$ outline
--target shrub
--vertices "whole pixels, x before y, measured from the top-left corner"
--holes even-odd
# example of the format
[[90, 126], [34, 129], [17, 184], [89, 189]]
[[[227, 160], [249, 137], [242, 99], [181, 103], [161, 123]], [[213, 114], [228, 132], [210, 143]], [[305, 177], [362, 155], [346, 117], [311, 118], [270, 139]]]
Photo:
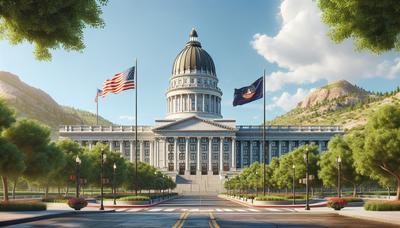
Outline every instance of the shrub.
[[333, 197], [335, 198], [330, 198], [328, 201], [327, 206], [332, 208], [336, 210], [340, 210], [345, 207], [346, 204], [347, 206], [347, 201], [343, 198]]
[[400, 211], [400, 201], [369, 201], [364, 204], [364, 209], [370, 211]]
[[150, 200], [150, 197], [141, 195], [137, 195], [139, 196], [130, 196], [122, 197], [118, 200], [123, 201], [143, 201]]
[[0, 211], [42, 211], [47, 209], [47, 205], [43, 203], [37, 202], [0, 202]]
[[254, 199], [261, 201], [282, 201], [287, 200], [286, 198], [282, 196], [270, 195], [261, 195], [263, 196], [258, 196]]
[[72, 208], [76, 210], [79, 210], [87, 206], [88, 203], [87, 202], [84, 198], [79, 198], [73, 197], [68, 200], [68, 205]]

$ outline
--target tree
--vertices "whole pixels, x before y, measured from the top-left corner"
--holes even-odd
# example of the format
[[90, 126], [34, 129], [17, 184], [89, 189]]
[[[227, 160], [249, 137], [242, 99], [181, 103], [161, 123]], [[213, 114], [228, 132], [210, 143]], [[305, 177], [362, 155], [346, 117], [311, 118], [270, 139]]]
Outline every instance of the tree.
[[400, 200], [400, 117], [400, 107], [393, 105], [385, 105], [376, 112], [374, 114], [369, 120], [364, 131], [355, 131], [351, 137], [351, 147], [354, 152], [354, 157], [356, 168], [361, 174], [370, 176], [373, 179], [378, 180], [382, 178], [390, 178], [397, 182], [397, 200]]
[[100, 16], [102, 12], [100, 6], [106, 4], [108, 0], [72, 0], [68, 1], [60, 0], [33, 1], [29, 0], [16, 0], [12, 1], [0, 1], [0, 39], [5, 39], [9, 40], [11, 44], [18, 44], [26, 41], [34, 44], [35, 48], [34, 54], [38, 60], [50, 60], [51, 56], [50, 49], [55, 49], [61, 47], [67, 50], [79, 51], [83, 50], [85, 46], [83, 42], [83, 31], [86, 26], [97, 28], [103, 27], [104, 23]]
[[344, 136], [336, 135], [329, 142], [328, 146], [328, 150], [322, 154], [319, 163], [320, 169], [318, 173], [319, 178], [320, 178], [325, 186], [337, 186], [338, 174], [338, 168], [337, 159], [340, 155], [341, 159], [341, 177], [344, 185], [350, 185], [353, 189], [353, 195], [355, 198], [357, 191], [357, 187], [365, 181], [365, 177], [356, 172], [356, 169], [354, 165], [353, 152], [343, 137]]
[[7, 181], [9, 177], [17, 176], [21, 174], [25, 168], [24, 160], [24, 156], [22, 152], [18, 150], [18, 149], [15, 145], [11, 143], [4, 137], [0, 137], [0, 176], [2, 177], [3, 189], [3, 197], [4, 201], [8, 201], [8, 186]]
[[355, 0], [348, 0], [344, 1], [340, 0], [319, 0], [318, 4], [322, 12], [322, 21], [330, 27], [329, 35], [334, 42], [341, 42], [346, 39], [353, 38], [357, 49], [360, 50], [367, 49], [375, 53], [380, 53], [394, 49], [399, 50], [400, 46], [400, 42], [399, 38], [400, 32], [400, 19], [399, 15], [400, 9], [400, 3], [396, 0], [381, 0], [377, 1]]
[[45, 176], [51, 171], [52, 156], [50, 156], [47, 145], [50, 143], [50, 129], [46, 126], [34, 120], [24, 119], [19, 121], [14, 125], [6, 130], [4, 133], [5, 137], [9, 139], [13, 143], [17, 146], [20, 151], [24, 153], [25, 159], [26, 168], [23, 173], [23, 176], [30, 180], [35, 180]]

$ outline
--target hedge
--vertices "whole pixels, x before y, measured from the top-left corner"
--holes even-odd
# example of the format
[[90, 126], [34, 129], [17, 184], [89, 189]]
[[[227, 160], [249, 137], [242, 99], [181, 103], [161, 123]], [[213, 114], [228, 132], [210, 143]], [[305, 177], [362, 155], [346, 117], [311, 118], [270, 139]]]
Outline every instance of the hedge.
[[141, 195], [137, 195], [139, 196], [130, 196], [122, 197], [118, 200], [121, 201], [143, 201], [150, 200], [150, 197]]
[[47, 205], [45, 203], [35, 202], [0, 202], [0, 211], [42, 211], [47, 209]]
[[400, 201], [369, 201], [364, 204], [364, 209], [370, 211], [400, 211]]

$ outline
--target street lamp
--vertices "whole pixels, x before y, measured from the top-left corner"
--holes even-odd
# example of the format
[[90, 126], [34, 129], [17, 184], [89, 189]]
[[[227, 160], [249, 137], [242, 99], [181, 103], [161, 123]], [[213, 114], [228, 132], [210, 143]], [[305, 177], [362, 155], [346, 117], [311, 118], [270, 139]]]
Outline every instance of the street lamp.
[[80, 167], [81, 161], [78, 155], [77, 155], [75, 160], [76, 164], [76, 198], [79, 198], [80, 182]]
[[305, 149], [304, 156], [304, 160], [306, 164], [306, 201], [305, 210], [310, 210], [309, 201], [309, 150], [307, 146]]
[[103, 184], [104, 180], [103, 177], [104, 162], [106, 158], [106, 153], [105, 155], [103, 148], [101, 151], [101, 164], [100, 162], [101, 166], [101, 174], [100, 172], [101, 178], [101, 201], [100, 210], [104, 210], [103, 198], [104, 198], [103, 186], [104, 182]]
[[295, 198], [295, 166], [293, 163], [292, 167], [293, 171], [293, 181], [292, 186], [293, 184], [292, 188], [293, 186], [293, 205], [297, 204], [296, 203]]
[[340, 156], [338, 156], [337, 159], [338, 176], [338, 197], [341, 198], [341, 163], [342, 161]]
[[116, 169], [117, 167], [115, 163], [113, 165], [113, 194], [114, 192], [113, 196], [114, 200], [113, 198], [114, 202], [113, 202], [115, 206], [116, 204], [116, 190], [115, 183], [116, 173]]

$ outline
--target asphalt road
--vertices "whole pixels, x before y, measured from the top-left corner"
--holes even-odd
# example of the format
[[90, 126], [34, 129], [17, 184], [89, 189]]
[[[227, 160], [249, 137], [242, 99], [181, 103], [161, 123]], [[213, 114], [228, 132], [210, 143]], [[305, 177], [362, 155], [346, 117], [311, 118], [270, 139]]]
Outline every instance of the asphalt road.
[[43, 220], [31, 223], [21, 224], [13, 227], [94, 227], [98, 228], [103, 227], [208, 227], [216, 228], [221, 227], [236, 227], [240, 228], [249, 227], [282, 228], [286, 227], [297, 228], [307, 227], [311, 228], [330, 227], [351, 228], [355, 227], [370, 228], [393, 228], [398, 226], [364, 220], [357, 219], [326, 213], [313, 213], [299, 212], [289, 209], [270, 209], [250, 208], [213, 196], [186, 196], [167, 202], [151, 208], [140, 209], [136, 208], [132, 209], [120, 209], [115, 213], [90, 214]]

